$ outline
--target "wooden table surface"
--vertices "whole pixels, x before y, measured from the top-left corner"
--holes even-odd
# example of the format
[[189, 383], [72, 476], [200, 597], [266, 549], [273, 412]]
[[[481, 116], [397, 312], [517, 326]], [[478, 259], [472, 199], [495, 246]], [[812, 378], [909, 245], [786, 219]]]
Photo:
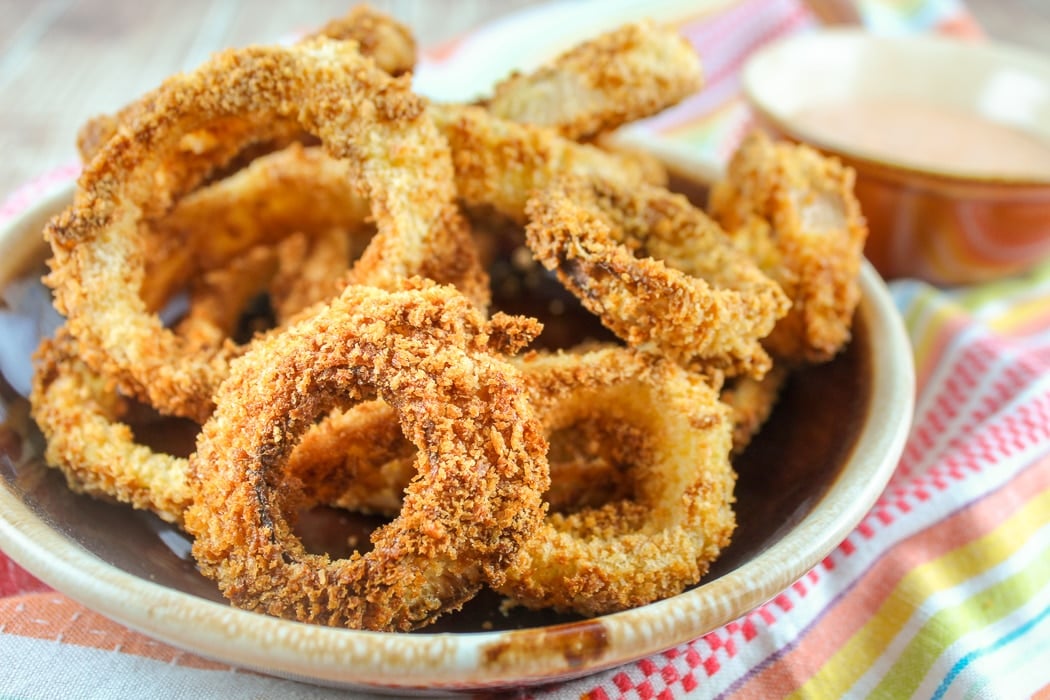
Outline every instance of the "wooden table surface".
[[[313, 27], [346, 11], [355, 0], [313, 0], [308, 3], [263, 3], [246, 0], [0, 0], [0, 198], [27, 179], [75, 159], [75, 135], [78, 127], [91, 115], [111, 111], [160, 82], [167, 74], [196, 66], [217, 48], [278, 40], [294, 30]], [[372, 6], [390, 13], [413, 28], [422, 46], [445, 41], [480, 23], [531, 4], [537, 0], [372, 0]], [[992, 37], [1050, 51], [1050, 0], [968, 0], [967, 5]]]

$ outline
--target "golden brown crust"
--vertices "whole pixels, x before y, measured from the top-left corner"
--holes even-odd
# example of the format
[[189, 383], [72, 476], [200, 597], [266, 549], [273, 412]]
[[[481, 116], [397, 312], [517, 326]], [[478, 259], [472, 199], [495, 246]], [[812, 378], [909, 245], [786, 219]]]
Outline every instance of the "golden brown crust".
[[455, 171], [456, 185], [460, 196], [468, 206], [486, 206], [515, 221], [525, 222], [525, 206], [532, 193], [545, 188], [558, 177], [567, 174], [586, 176], [601, 174], [619, 181], [628, 186], [655, 178], [661, 183], [667, 173], [653, 168], [650, 162], [636, 158], [630, 153], [623, 155], [563, 138], [549, 128], [512, 122], [494, 117], [483, 108], [473, 106], [433, 105], [430, 111], [451, 148]]
[[517, 122], [554, 128], [561, 136], [571, 139], [587, 139], [630, 122], [650, 116], [676, 103], [700, 89], [702, 82], [702, 71], [698, 55], [691, 45], [674, 31], [660, 27], [650, 20], [623, 26], [577, 45], [535, 71], [514, 74], [498, 84], [485, 105], [494, 116]]
[[184, 510], [191, 497], [186, 481], [187, 460], [154, 451], [136, 441], [131, 428], [120, 420], [124, 402], [110, 384], [77, 358], [76, 344], [64, 329], [60, 329], [54, 338], [43, 341], [34, 359], [35, 368], [30, 399], [33, 417], [47, 441], [44, 457], [48, 465], [62, 470], [72, 490], [103, 498], [112, 498], [140, 509], [151, 510], [167, 522], [181, 523]]
[[616, 436], [610, 438], [632, 448], [624, 468], [629, 471], [634, 496], [566, 513], [551, 513], [507, 570], [507, 581], [496, 588], [517, 604], [595, 615], [622, 610], [673, 595], [698, 581], [729, 540], [736, 523], [732, 505], [736, 475], [730, 464], [731, 425], [727, 408], [718, 400], [718, 384], [658, 357], [622, 348], [604, 348], [578, 354], [529, 354], [521, 363], [536, 413], [548, 434], [581, 423], [602, 423]]
[[259, 157], [242, 169], [195, 191], [178, 201], [171, 212], [151, 222], [146, 235], [145, 279], [142, 294], [149, 308], [158, 308], [193, 275], [223, 267], [253, 247], [272, 244], [296, 232], [315, 235], [337, 226], [352, 228], [362, 226], [369, 213], [368, 201], [361, 195], [356, 175], [349, 161], [328, 156], [322, 148], [293, 145]]
[[[551, 354], [531, 353], [517, 363], [550, 448], [551, 487], [543, 496], [551, 507], [545, 523], [526, 543], [499, 590], [518, 604], [595, 615], [623, 609], [672, 595], [697, 582], [728, 541], [736, 523], [732, 508], [735, 475], [729, 461], [732, 422], [727, 408], [718, 399], [718, 383], [652, 355], [617, 347], [596, 347], [586, 351]], [[293, 454], [294, 471], [307, 475], [311, 498], [369, 512], [395, 514], [409, 477], [413, 447], [403, 439], [389, 406], [374, 401], [328, 419], [307, 435]], [[602, 440], [601, 445], [583, 445], [590, 439]]]
[[379, 68], [394, 76], [400, 76], [413, 70], [417, 60], [417, 47], [415, 39], [408, 27], [386, 14], [379, 12], [367, 5], [354, 6], [346, 15], [331, 20], [317, 30], [305, 36], [304, 40], [320, 38], [354, 42], [361, 54], [374, 60]]
[[633, 347], [653, 347], [680, 363], [760, 376], [770, 368], [770, 359], [759, 343], [788, 308], [782, 291], [733, 245], [719, 226], [682, 197], [662, 189], [639, 184], [630, 189], [595, 176], [587, 180], [565, 177], [553, 183], [529, 202], [526, 241], [538, 260], [559, 278], [587, 309], [601, 317], [603, 324]]
[[797, 364], [827, 361], [842, 349], [850, 338], [853, 314], [860, 299], [859, 272], [868, 229], [854, 193], [854, 172], [836, 159], [824, 156], [807, 146], [773, 142], [765, 133], [756, 130], [743, 142], [731, 160], [725, 178], [711, 189], [710, 211], [769, 276], [779, 283], [793, 304], [789, 313], [780, 320], [764, 344], [777, 357]]
[[[194, 502], [186, 514], [186, 528], [196, 537], [193, 550], [203, 573], [217, 580], [223, 593], [239, 606], [303, 621], [380, 630], [408, 630], [468, 601], [484, 583], [500, 584], [506, 564], [533, 531], [543, 514], [540, 494], [547, 488], [546, 445], [516, 371], [490, 353], [490, 335], [478, 310], [453, 289], [430, 286], [391, 293], [364, 286], [351, 286], [327, 308], [260, 344], [234, 363], [233, 372], [219, 390], [217, 411], [203, 428], [189, 471]], [[419, 450], [417, 477], [408, 487], [399, 517], [372, 534], [373, 550], [337, 561], [307, 553], [290, 529], [281, 505], [289, 498], [277, 492], [289, 453], [314, 421], [336, 407], [347, 407], [376, 394], [397, 411], [404, 433]]]

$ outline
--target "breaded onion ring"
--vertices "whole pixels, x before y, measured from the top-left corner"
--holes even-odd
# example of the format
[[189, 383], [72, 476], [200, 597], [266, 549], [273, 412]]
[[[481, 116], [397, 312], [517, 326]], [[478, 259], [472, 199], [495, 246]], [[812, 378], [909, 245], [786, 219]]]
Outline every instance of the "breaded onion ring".
[[565, 139], [586, 139], [629, 122], [647, 117], [675, 104], [701, 88], [702, 71], [698, 54], [688, 41], [671, 29], [659, 27], [650, 20], [623, 26], [579, 44], [533, 72], [514, 74], [497, 84], [485, 105], [494, 116], [517, 122], [552, 127]]
[[151, 222], [146, 237], [145, 277], [142, 295], [150, 309], [158, 308], [192, 275], [224, 267], [253, 247], [275, 243], [297, 231], [311, 236], [338, 226], [350, 228], [361, 227], [369, 214], [369, 204], [359, 193], [354, 170], [347, 160], [331, 158], [321, 148], [293, 145], [259, 157], [242, 169], [189, 194], [178, 202], [171, 213]]
[[[143, 218], [185, 193], [185, 189], [157, 190], [154, 165], [172, 155], [183, 134], [216, 121], [244, 115], [250, 120], [292, 121], [320, 138], [333, 157], [354, 159], [376, 220], [377, 234], [354, 268], [354, 281], [389, 287], [415, 273], [442, 281], [457, 280], [470, 290], [488, 289], [466, 225], [455, 204], [455, 189], [447, 145], [429, 119], [422, 101], [410, 92], [407, 80], [393, 79], [357, 53], [352, 44], [319, 39], [292, 47], [258, 47], [221, 53], [194, 72], [169, 79], [146, 100], [153, 108], [136, 119], [132, 129], [119, 131], [82, 172], [72, 206], [49, 223], [44, 233], [53, 250], [52, 273], [45, 278], [55, 291], [56, 308], [65, 315], [87, 363], [100, 372], [115, 379], [123, 392], [143, 399], [161, 411], [203, 421], [213, 408], [212, 393], [226, 374], [231, 351], [223, 347], [210, 354], [193, 353], [147, 309], [139, 293], [143, 280]], [[179, 178], [176, 184], [184, 188], [192, 185]]]
[[774, 142], [761, 131], [755, 131], [743, 142], [730, 161], [725, 178], [712, 187], [709, 206], [711, 213], [756, 261], [762, 270], [781, 285], [792, 303], [791, 311], [778, 323], [764, 343], [769, 351], [779, 358], [798, 363], [824, 362], [834, 356], [849, 341], [853, 315], [860, 298], [859, 273], [868, 228], [853, 190], [855, 174], [851, 168], [804, 145]]
[[249, 307], [265, 295], [270, 311], [257, 320], [271, 321], [278, 327], [292, 320], [315, 304], [333, 298], [345, 287], [351, 265], [368, 243], [372, 232], [363, 229], [350, 232], [334, 227], [309, 236], [300, 232], [287, 237], [272, 246], [255, 246], [222, 268], [204, 271], [191, 279], [188, 291], [188, 309], [175, 326], [176, 333], [202, 348], [215, 346], [247, 334], [270, 329], [268, 324], [251, 319]]
[[119, 420], [125, 403], [108, 383], [77, 358], [76, 344], [64, 329], [60, 329], [53, 339], [45, 339], [37, 350], [30, 403], [33, 417], [47, 441], [44, 456], [47, 463], [63, 472], [71, 489], [97, 497], [110, 498], [152, 511], [166, 521], [181, 524], [183, 513], [190, 500], [190, 491], [186, 482], [187, 460], [155, 451], [135, 440], [131, 428]]
[[[369, 287], [351, 286], [327, 308], [260, 343], [233, 363], [231, 375], [218, 391], [217, 410], [202, 430], [189, 472], [194, 504], [186, 511], [186, 529], [196, 537], [192, 550], [202, 569], [237, 606], [301, 621], [379, 630], [406, 630], [421, 626], [470, 599], [484, 583], [502, 583], [504, 567], [542, 518], [541, 492], [547, 488], [546, 445], [517, 372], [490, 352], [492, 328], [466, 298], [450, 288], [433, 286], [391, 293]], [[338, 560], [307, 553], [281, 512], [290, 497], [278, 489], [290, 451], [318, 417], [374, 396], [395, 408], [405, 434], [418, 449], [417, 477], [407, 488], [399, 517], [372, 533], [373, 550]], [[531, 340], [532, 327], [502, 317], [499, 344]]]
[[305, 310], [320, 302], [326, 301], [337, 295], [352, 277], [348, 274], [352, 264], [367, 247], [371, 232], [363, 230], [349, 232], [341, 228], [334, 227], [312, 236], [298, 234], [281, 241], [276, 250], [277, 268], [268, 286], [268, 294], [276, 323], [280, 325], [292, 320]]
[[638, 184], [630, 188], [598, 177], [558, 179], [529, 202], [526, 242], [540, 263], [557, 273], [559, 279], [604, 325], [633, 347], [653, 347], [680, 363], [762, 376], [772, 363], [759, 342], [788, 308], [783, 292], [735, 247], [718, 225], [681, 196], [660, 188]]
[[557, 178], [566, 174], [575, 174], [585, 177], [601, 175], [615, 179], [628, 187], [643, 182], [662, 185], [666, 171], [654, 169], [649, 161], [640, 160], [631, 153], [621, 154], [564, 139], [548, 128], [516, 123], [494, 117], [483, 108], [473, 106], [433, 105], [430, 110], [437, 124], [451, 146], [457, 188], [460, 196], [468, 206], [487, 206], [517, 222], [525, 222], [525, 206], [532, 192], [546, 188]]
[[[727, 543], [736, 524], [732, 508], [735, 474], [730, 463], [732, 422], [728, 408], [719, 399], [717, 383], [655, 356], [620, 347], [604, 347], [581, 352], [529, 355], [517, 362], [528, 389], [530, 400], [550, 444], [551, 487], [544, 495], [552, 509], [543, 526], [527, 541], [498, 590], [520, 604], [595, 615], [643, 604], [674, 594], [697, 582]], [[308, 434], [291, 457], [297, 473], [305, 473], [311, 499], [380, 514], [396, 513], [408, 478], [405, 467], [411, 463], [412, 446], [402, 438], [385, 403], [370, 403], [330, 419]], [[601, 441], [600, 446], [573, 445], [580, 441]], [[601, 474], [602, 484], [593, 484], [595, 474]]]
[[[366, 224], [373, 206], [362, 194], [363, 183], [353, 161], [333, 157], [321, 148], [295, 144], [256, 159], [240, 171], [189, 194], [166, 216], [152, 223], [154, 230], [148, 233], [147, 283], [142, 294], [146, 300], [167, 298], [177, 285], [164, 281], [185, 279], [198, 271], [216, 269], [252, 247], [278, 242], [294, 231], [314, 236], [330, 232], [333, 227], [345, 227], [357, 238], [363, 228], [372, 236], [376, 227]], [[362, 260], [348, 280], [356, 283], [389, 284], [394, 280], [374, 278], [401, 261], [403, 276], [416, 272], [455, 286], [482, 307], [489, 302], [488, 279], [482, 272], [465, 224], [457, 214], [442, 213], [452, 218], [447, 231], [434, 230], [436, 240], [428, 240], [426, 232], [417, 230], [403, 241], [387, 233], [371, 251], [368, 245], [355, 247], [355, 260], [367, 253], [371, 258]], [[433, 189], [448, 199], [455, 190], [437, 185]], [[429, 245], [447, 241], [452, 250], [434, 251]], [[389, 217], [375, 216], [380, 225]], [[435, 167], [434, 176], [443, 171]]]
[[194, 347], [202, 349], [216, 347], [226, 342], [231, 342], [250, 303], [265, 291], [267, 284], [276, 274], [279, 264], [277, 253], [273, 248], [256, 247], [235, 259], [225, 267], [204, 272], [190, 280], [187, 296], [188, 309], [174, 327], [176, 334], [185, 339]]
[[551, 513], [506, 571], [506, 582], [495, 588], [517, 603], [530, 607], [548, 607], [593, 616], [644, 604], [678, 593], [699, 580], [728, 541], [736, 523], [732, 507], [735, 476], [729, 460], [732, 433], [728, 410], [718, 399], [718, 389], [704, 376], [686, 371], [672, 362], [629, 349], [607, 348], [579, 354], [530, 354], [521, 362], [534, 408], [547, 434], [584, 422], [602, 421], [613, 435], [608, 440], [630, 445], [629, 464], [634, 496], [567, 514]]
[[390, 16], [379, 12], [367, 5], [363, 4], [354, 7], [344, 16], [332, 19], [319, 29], [306, 35], [303, 39], [323, 38], [354, 42], [362, 55], [372, 58], [378, 67], [396, 77], [410, 72], [414, 69], [417, 59], [417, 47], [415, 39], [410, 29]]

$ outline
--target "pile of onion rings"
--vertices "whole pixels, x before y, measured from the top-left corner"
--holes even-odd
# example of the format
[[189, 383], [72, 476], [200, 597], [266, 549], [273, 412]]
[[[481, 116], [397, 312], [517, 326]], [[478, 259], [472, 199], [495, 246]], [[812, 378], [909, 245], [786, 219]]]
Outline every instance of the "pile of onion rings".
[[[200, 571], [236, 606], [300, 621], [382, 631], [412, 631], [456, 610], [486, 587], [514, 605], [592, 616], [643, 605], [693, 587], [730, 543], [735, 526], [733, 461], [760, 430], [795, 367], [830, 359], [848, 343], [865, 229], [847, 168], [814, 152], [752, 135], [714, 188], [709, 211], [668, 189], [665, 166], [648, 154], [615, 149], [613, 130], [672, 106], [702, 87], [702, 70], [694, 48], [672, 31], [649, 21], [627, 25], [582, 43], [531, 73], [511, 75], [475, 104], [435, 104], [411, 91], [416, 42], [406, 26], [362, 6], [291, 45], [227, 49], [116, 112], [90, 120], [77, 137], [84, 164], [72, 204], [44, 228], [52, 254], [45, 278], [65, 325], [39, 345], [30, 402], [47, 443], [45, 457], [74, 490], [151, 512], [189, 534]], [[295, 530], [300, 514], [319, 506], [375, 515], [386, 521], [346, 557], [310, 551]], [[149, 442], [140, 426], [143, 414], [192, 436], [178, 450]], [[827, 202], [838, 218], [808, 216], [806, 202]]]

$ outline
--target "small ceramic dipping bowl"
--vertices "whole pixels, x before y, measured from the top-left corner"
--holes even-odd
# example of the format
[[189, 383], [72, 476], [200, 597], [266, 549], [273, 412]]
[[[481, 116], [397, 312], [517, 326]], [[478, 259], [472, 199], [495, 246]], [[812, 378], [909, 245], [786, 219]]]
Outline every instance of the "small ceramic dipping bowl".
[[810, 144], [849, 163], [857, 172], [856, 192], [870, 228], [866, 255], [885, 278], [914, 277], [943, 285], [981, 282], [1018, 273], [1050, 255], [1050, 57], [996, 44], [936, 37], [880, 37], [852, 29], [832, 29], [796, 36], [769, 45], [753, 55], [743, 74], [744, 93], [760, 125], [776, 135]]

